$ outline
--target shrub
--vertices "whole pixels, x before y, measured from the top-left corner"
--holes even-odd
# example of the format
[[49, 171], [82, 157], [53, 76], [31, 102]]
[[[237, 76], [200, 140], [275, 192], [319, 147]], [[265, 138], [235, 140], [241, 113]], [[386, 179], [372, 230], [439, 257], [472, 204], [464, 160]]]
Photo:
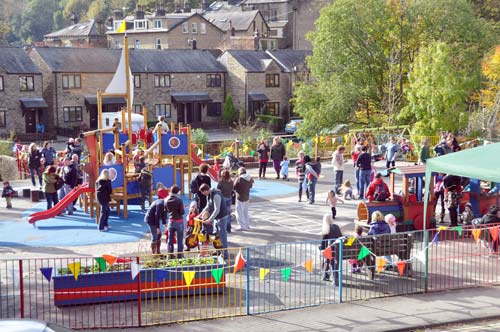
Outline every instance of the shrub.
[[265, 123], [270, 125], [274, 131], [278, 131], [283, 130], [284, 125], [284, 121], [281, 117], [269, 115], [258, 115], [256, 119], [260, 122]]
[[199, 128], [192, 130], [191, 136], [192, 142], [198, 145], [204, 145], [208, 143], [208, 135], [203, 129]]
[[226, 98], [223, 109], [223, 119], [227, 124], [231, 124], [236, 120], [236, 116], [238, 115], [234, 107], [233, 101], [231, 95], [228, 95]]

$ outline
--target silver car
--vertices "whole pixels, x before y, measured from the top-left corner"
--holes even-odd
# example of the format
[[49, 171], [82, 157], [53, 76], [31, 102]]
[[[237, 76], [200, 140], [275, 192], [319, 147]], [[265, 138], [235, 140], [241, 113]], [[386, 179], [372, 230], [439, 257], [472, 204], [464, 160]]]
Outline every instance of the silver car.
[[26, 319], [10, 319], [6, 320], [0, 320], [0, 331], [5, 332], [70, 332], [75, 331], [58, 325], [42, 321]]

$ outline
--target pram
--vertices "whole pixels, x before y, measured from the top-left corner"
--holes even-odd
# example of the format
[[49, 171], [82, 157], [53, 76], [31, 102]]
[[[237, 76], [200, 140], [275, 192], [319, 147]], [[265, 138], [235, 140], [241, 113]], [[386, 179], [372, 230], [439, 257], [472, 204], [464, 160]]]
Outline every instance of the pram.
[[223, 163], [223, 167], [229, 170], [235, 171], [241, 167], [244, 167], [244, 163], [237, 158], [231, 153], [228, 153]]

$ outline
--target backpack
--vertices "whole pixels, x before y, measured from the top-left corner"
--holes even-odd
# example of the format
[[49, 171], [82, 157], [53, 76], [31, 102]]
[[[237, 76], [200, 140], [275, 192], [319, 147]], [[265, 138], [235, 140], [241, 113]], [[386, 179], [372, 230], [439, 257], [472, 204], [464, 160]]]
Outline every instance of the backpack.
[[57, 180], [58, 181], [54, 184], [56, 191], [60, 190], [63, 186], [64, 184], [64, 180], [60, 177], [58, 177]]
[[190, 190], [192, 194], [198, 194], [199, 190], [198, 175], [191, 180], [190, 186]]
[[379, 201], [385, 201], [388, 197], [388, 193], [386, 192], [384, 183], [380, 183], [376, 185], [376, 186], [374, 194], [374, 200]]

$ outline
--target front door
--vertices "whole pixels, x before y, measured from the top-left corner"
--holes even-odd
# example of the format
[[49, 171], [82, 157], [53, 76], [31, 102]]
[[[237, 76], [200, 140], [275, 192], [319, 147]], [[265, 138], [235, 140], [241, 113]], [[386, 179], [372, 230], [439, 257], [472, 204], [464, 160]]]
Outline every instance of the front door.
[[194, 120], [194, 114], [193, 107], [193, 103], [187, 103], [186, 105], [185, 103], [186, 109], [186, 113], [187, 117], [186, 124], [191, 124]]
[[89, 106], [88, 110], [89, 112], [89, 118], [90, 118], [89, 122], [90, 130], [94, 130], [98, 129], [98, 115], [97, 108], [93, 106]]
[[185, 108], [185, 104], [179, 104], [181, 103], [177, 104], [176, 103], [177, 115], [177, 123], [185, 123], [184, 120]]
[[26, 133], [36, 133], [36, 112], [32, 110], [29, 110], [25, 111], [25, 117], [26, 129]]

